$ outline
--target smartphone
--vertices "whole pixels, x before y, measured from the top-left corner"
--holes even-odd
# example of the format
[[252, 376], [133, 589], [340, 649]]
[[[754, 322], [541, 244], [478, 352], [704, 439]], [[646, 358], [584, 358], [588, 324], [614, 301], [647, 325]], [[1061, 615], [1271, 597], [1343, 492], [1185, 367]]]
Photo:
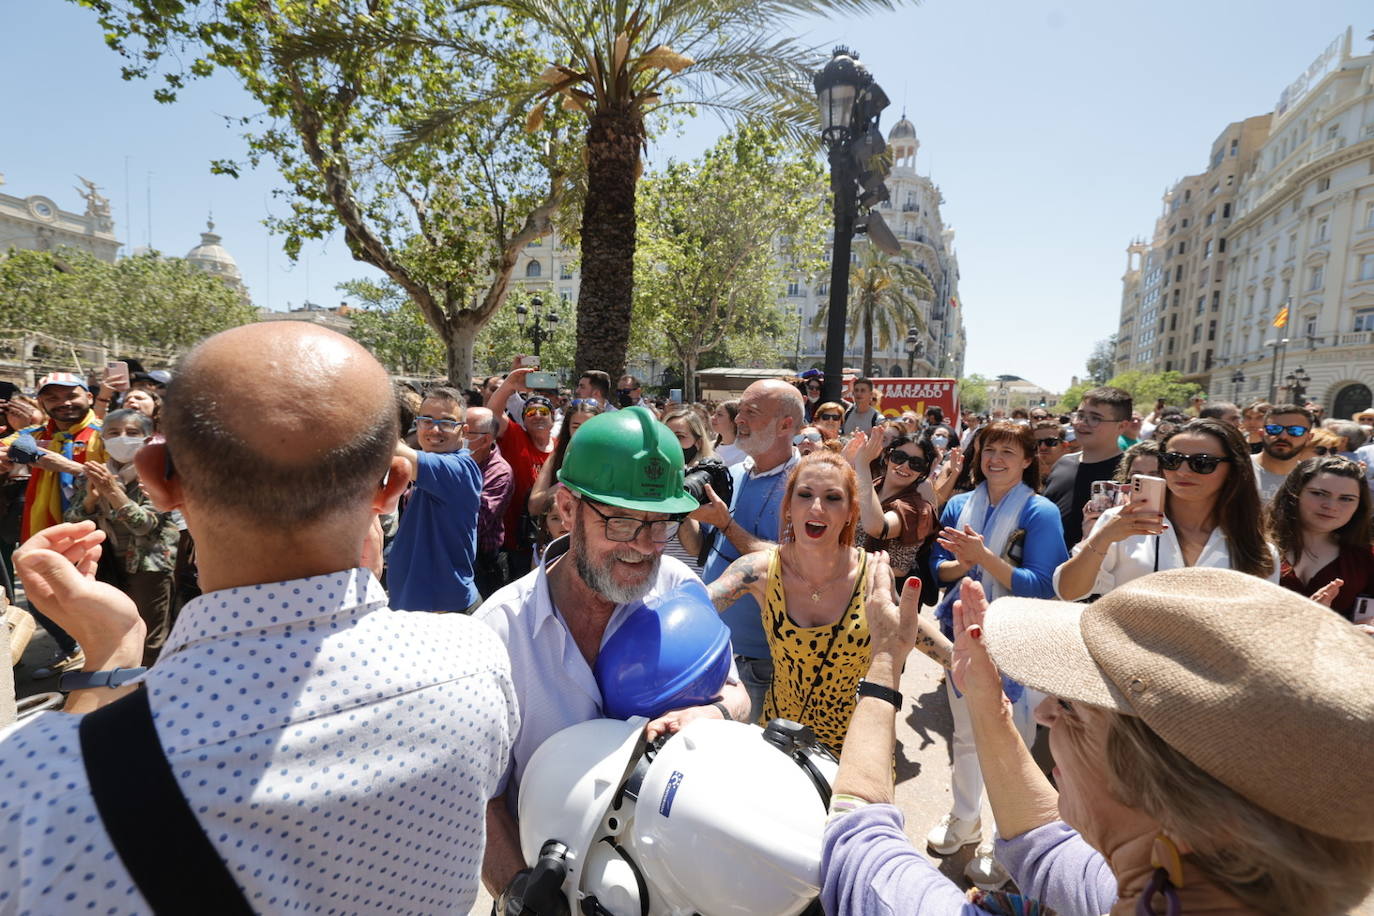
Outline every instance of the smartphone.
[[114, 390], [127, 390], [129, 383], [129, 370], [128, 363], [124, 361], [108, 361], [105, 368], [104, 383]]
[[526, 376], [524, 383], [527, 388], [534, 389], [557, 389], [559, 386], [559, 379], [553, 372], [533, 371]]
[[1352, 622], [1358, 624], [1366, 624], [1374, 622], [1374, 597], [1365, 596], [1361, 596], [1356, 599], [1356, 603], [1353, 611]]
[[1166, 484], [1164, 478], [1147, 475], [1136, 474], [1132, 476], [1130, 502], [1132, 506], [1147, 506], [1161, 515], [1164, 511], [1164, 499]]
[[522, 356], [519, 360], [519, 368], [525, 368], [538, 369], [540, 366], [540, 356]]

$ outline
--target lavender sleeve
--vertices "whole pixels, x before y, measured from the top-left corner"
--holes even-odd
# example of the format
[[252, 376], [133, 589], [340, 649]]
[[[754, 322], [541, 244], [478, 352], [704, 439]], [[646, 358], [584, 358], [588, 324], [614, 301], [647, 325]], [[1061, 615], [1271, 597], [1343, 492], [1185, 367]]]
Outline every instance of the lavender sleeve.
[[823, 909], [827, 916], [870, 916], [900, 913], [920, 916], [987, 916], [967, 901], [963, 893], [914, 847], [903, 832], [903, 817], [893, 805], [870, 805], [831, 819], [824, 832], [821, 864]]
[[1028, 831], [1009, 840], [999, 838], [996, 842], [996, 856], [1013, 877], [1022, 894], [1054, 909], [1058, 916], [1100, 916], [1110, 911], [1118, 897], [1118, 883], [1106, 860], [1071, 828], [1060, 820]]

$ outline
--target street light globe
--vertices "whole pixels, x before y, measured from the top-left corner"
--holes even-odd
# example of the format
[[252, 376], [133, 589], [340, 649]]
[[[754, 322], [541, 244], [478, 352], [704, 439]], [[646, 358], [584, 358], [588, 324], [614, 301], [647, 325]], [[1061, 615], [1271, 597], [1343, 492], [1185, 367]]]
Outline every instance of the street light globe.
[[828, 142], [835, 142], [843, 139], [848, 134], [854, 110], [854, 103], [859, 89], [872, 81], [871, 75], [858, 61], [856, 52], [841, 46], [834, 49], [832, 58], [813, 80], [819, 103], [822, 137]]

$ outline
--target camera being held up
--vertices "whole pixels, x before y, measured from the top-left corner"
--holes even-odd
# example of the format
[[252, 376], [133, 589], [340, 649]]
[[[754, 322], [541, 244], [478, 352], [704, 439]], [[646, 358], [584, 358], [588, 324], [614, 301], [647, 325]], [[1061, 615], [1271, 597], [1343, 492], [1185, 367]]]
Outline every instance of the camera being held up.
[[705, 505], [710, 501], [705, 489], [708, 484], [719, 498], [728, 505], [732, 499], [733, 485], [728, 466], [719, 458], [704, 458], [684, 474], [684, 489], [686, 493], [696, 499], [699, 505]]

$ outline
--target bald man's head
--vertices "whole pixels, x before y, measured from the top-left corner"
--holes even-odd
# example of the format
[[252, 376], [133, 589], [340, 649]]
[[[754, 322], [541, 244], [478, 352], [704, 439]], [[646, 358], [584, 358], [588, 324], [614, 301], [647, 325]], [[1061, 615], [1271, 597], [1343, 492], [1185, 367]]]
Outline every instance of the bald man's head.
[[297, 321], [250, 324], [217, 334], [198, 345], [181, 364], [167, 395], [161, 417], [168, 447], [189, 499], [282, 528], [310, 523], [369, 499], [387, 471], [399, 433], [394, 392], [384, 368], [355, 341], [319, 327]]

